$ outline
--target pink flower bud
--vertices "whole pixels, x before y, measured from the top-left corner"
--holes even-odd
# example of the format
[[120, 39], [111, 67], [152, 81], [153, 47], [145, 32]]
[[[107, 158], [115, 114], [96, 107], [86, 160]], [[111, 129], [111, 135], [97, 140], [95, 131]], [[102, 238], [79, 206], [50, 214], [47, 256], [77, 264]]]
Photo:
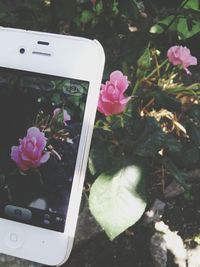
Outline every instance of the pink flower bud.
[[124, 93], [127, 89], [129, 84], [129, 82], [126, 75], [125, 77], [120, 71], [113, 71], [110, 76], [110, 80], [108, 81], [104, 84], [102, 84], [101, 89], [100, 95], [98, 103], [98, 111], [102, 113], [106, 116], [108, 116], [121, 113], [124, 111], [127, 104], [131, 97], [126, 97], [125, 98]]
[[11, 149], [11, 157], [22, 171], [25, 171], [32, 168], [36, 168], [40, 166], [43, 163], [47, 162], [49, 158], [50, 154], [49, 152], [44, 152], [44, 149], [46, 145], [46, 138], [42, 132], [36, 127], [30, 127], [27, 132], [27, 136], [22, 139], [19, 139], [19, 146], [13, 146]]
[[188, 69], [189, 66], [192, 65], [197, 65], [197, 58], [193, 56], [192, 56], [190, 51], [187, 47], [179, 46], [173, 46], [168, 50], [167, 55], [169, 62], [173, 64], [174, 65], [181, 65], [186, 72], [187, 74], [191, 74], [191, 73]]

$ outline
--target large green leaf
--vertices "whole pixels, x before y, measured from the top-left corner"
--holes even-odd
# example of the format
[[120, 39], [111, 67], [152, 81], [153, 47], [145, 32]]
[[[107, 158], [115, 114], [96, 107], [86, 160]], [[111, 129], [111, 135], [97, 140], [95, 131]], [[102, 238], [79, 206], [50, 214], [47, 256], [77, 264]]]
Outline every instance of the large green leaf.
[[91, 188], [89, 199], [89, 203], [90, 209], [93, 215], [105, 231], [110, 239], [112, 240], [129, 227], [137, 222], [142, 215], [144, 211], [146, 206], [146, 202], [143, 177], [141, 168], [135, 165], [131, 165], [123, 168], [115, 172], [110, 172], [104, 173], [99, 176], [94, 183]]
[[185, 9], [193, 9], [194, 10], [199, 11], [199, 0], [188, 0], [186, 4], [184, 6]]
[[188, 28], [188, 26], [187, 19], [185, 18], [181, 18], [178, 20], [177, 29], [177, 30], [179, 34], [179, 38], [182, 39], [186, 39], [191, 37], [197, 33], [200, 32], [200, 22], [195, 20], [192, 20], [191, 27], [191, 29]]

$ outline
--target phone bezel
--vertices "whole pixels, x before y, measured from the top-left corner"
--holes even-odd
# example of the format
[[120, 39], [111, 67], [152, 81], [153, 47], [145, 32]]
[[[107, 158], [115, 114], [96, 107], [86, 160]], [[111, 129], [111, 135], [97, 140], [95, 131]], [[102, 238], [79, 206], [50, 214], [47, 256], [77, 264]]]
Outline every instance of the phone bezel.
[[[48, 265], [61, 265], [68, 257], [72, 247], [78, 215], [87, 161], [95, 116], [99, 90], [102, 76], [105, 58], [103, 50], [101, 46], [98, 42], [83, 38], [53, 34], [29, 31], [0, 27], [1, 44], [0, 45], [0, 67], [2, 67], [39, 73], [87, 81], [89, 82], [89, 86], [81, 135], [75, 170], [75, 179], [73, 180], [64, 233], [54, 231], [21, 223], [16, 222], [0, 218], [0, 237], [2, 241], [0, 243], [0, 252], [22, 258]], [[13, 231], [18, 231], [23, 243], [18, 249], [9, 248], [3, 240], [7, 240], [7, 235]], [[51, 56], [40, 55], [31, 53], [37, 51], [44, 53], [49, 53]], [[50, 44], [46, 47], [39, 45], [37, 41], [42, 41]], [[19, 53], [21, 48], [25, 48], [25, 53]]]

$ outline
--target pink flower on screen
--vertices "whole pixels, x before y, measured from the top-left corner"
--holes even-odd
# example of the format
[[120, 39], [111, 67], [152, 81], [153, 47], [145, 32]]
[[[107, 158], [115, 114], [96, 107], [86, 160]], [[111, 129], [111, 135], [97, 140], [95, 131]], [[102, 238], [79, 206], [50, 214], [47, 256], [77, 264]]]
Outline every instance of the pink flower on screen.
[[50, 152], [45, 152], [44, 150], [46, 145], [47, 139], [41, 131], [36, 127], [32, 127], [27, 130], [27, 136], [22, 139], [19, 139], [19, 146], [13, 146], [11, 149], [11, 158], [22, 171], [25, 171], [32, 168], [36, 168], [40, 166], [42, 164], [48, 161], [50, 154]]
[[56, 108], [55, 110], [54, 108], [53, 115], [54, 117], [62, 113], [60, 112], [63, 112], [63, 120], [64, 125], [68, 125], [65, 123], [70, 120], [71, 120], [71, 117], [65, 109], [62, 111], [62, 109], [60, 108]]
[[102, 113], [106, 116], [108, 116], [122, 113], [125, 109], [128, 102], [131, 98], [132, 97], [125, 97], [123, 93], [127, 90], [129, 83], [127, 76], [124, 76], [123, 73], [117, 70], [117, 71], [112, 72], [110, 75], [110, 80], [106, 82], [107, 83], [101, 85], [101, 89], [98, 104], [98, 111]]
[[187, 74], [191, 74], [191, 73], [188, 69], [189, 66], [192, 65], [197, 65], [197, 58], [193, 56], [192, 56], [190, 51], [187, 47], [179, 46], [175, 45], [177, 46], [173, 46], [168, 50], [167, 55], [169, 62], [173, 64], [174, 65], [181, 65], [186, 72]]

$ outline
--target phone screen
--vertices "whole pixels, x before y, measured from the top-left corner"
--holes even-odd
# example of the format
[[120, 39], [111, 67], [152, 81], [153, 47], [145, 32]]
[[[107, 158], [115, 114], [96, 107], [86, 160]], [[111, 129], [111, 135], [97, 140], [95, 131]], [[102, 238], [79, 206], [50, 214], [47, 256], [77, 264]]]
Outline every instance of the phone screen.
[[81, 132], [89, 83], [90, 82], [84, 81], [11, 69], [0, 68], [0, 123], [1, 127], [0, 134], [0, 217], [60, 232], [64, 232], [65, 222], [73, 179], [75, 179], [74, 174]]

